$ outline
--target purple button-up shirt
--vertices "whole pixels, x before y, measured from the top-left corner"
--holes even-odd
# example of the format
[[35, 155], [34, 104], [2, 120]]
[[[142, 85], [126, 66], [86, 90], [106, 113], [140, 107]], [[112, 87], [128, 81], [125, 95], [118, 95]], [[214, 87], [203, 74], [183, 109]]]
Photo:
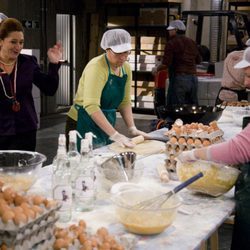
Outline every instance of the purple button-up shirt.
[[43, 73], [37, 62], [37, 59], [33, 56], [26, 55], [20, 54], [18, 57], [17, 67], [16, 86], [16, 98], [20, 105], [20, 111], [15, 113], [12, 109], [12, 101], [5, 96], [4, 89], [5, 86], [6, 93], [8, 96], [12, 96], [11, 89], [11, 81], [13, 85], [14, 79], [14, 71], [9, 75], [2, 75], [2, 80], [4, 87], [3, 87], [0, 81], [0, 135], [13, 135], [37, 129], [37, 125], [38, 121], [35, 109], [34, 102], [32, 95], [32, 87], [34, 83], [45, 95], [53, 96], [56, 92], [58, 87], [59, 81], [58, 71], [60, 66], [59, 64], [49, 64], [48, 74]]

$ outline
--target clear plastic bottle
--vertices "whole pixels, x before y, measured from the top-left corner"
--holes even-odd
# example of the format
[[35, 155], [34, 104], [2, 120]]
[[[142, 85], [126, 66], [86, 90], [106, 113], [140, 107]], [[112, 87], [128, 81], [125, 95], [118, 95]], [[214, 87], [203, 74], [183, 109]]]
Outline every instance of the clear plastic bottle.
[[72, 212], [72, 197], [71, 176], [70, 165], [67, 156], [66, 152], [62, 149], [61, 150], [59, 149], [58, 151], [56, 163], [56, 168], [54, 172], [53, 171], [52, 182], [52, 195], [54, 200], [61, 202], [62, 206], [58, 212], [59, 216], [59, 221], [65, 223], [63, 222], [67, 222], [71, 220]]
[[75, 130], [71, 130], [69, 133], [69, 147], [68, 152], [67, 154], [70, 166], [71, 174], [71, 184], [74, 189], [74, 180], [76, 176], [77, 172], [77, 169], [79, 165], [81, 155], [80, 154], [77, 149], [77, 131]]
[[81, 142], [81, 157], [79, 165], [77, 171], [77, 175], [75, 179], [74, 190], [75, 195], [74, 200], [75, 211], [87, 211], [92, 210], [94, 206], [95, 196], [95, 166], [92, 162], [89, 156], [89, 141], [86, 139], [82, 139]]
[[66, 155], [66, 138], [65, 134], [59, 134], [58, 140], [58, 144], [57, 153], [55, 157], [53, 159], [52, 164], [53, 172], [55, 171], [57, 166], [57, 162], [58, 154], [59, 154], [63, 155], [62, 154]]

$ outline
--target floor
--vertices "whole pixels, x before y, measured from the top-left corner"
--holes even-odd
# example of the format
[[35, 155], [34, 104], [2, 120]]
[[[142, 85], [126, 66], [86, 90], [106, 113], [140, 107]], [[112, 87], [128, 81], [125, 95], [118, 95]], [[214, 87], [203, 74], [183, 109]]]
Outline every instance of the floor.
[[[48, 160], [45, 162], [45, 166], [51, 163], [56, 153], [57, 149], [57, 143], [58, 137], [60, 133], [64, 133], [64, 130], [66, 115], [65, 113], [60, 113], [53, 115], [45, 116], [41, 118], [40, 127], [38, 131], [37, 138], [37, 151], [46, 155]], [[156, 120], [156, 116], [135, 114], [134, 117], [137, 128], [146, 132], [150, 132], [155, 127], [154, 125]], [[232, 229], [232, 225], [227, 224], [223, 224], [219, 230], [219, 250], [228, 250], [230, 249]], [[118, 115], [117, 123], [116, 127], [118, 131], [126, 135], [127, 135], [126, 128], [122, 120]], [[208, 245], [208, 250], [211, 248]]]

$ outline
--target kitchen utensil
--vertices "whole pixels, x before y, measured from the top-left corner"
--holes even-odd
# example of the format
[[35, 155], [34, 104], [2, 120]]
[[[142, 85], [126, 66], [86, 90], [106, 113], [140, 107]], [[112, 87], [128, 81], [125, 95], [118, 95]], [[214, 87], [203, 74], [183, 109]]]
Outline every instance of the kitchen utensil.
[[115, 206], [115, 213], [118, 219], [126, 229], [130, 232], [142, 235], [149, 235], [161, 233], [173, 223], [175, 219], [177, 214], [178, 208], [181, 204], [180, 198], [176, 195], [172, 196], [167, 203], [165, 203], [162, 207], [154, 209], [145, 209], [143, 210], [134, 208], [134, 205], [140, 203], [147, 194], [147, 197], [153, 197], [160, 194], [162, 192], [155, 186], [146, 187], [138, 186], [128, 188], [121, 188], [120, 191], [114, 193], [111, 199]]
[[37, 152], [26, 151], [14, 150], [2, 150], [0, 153], [0, 179], [5, 185], [9, 185], [16, 190], [21, 191], [19, 190], [26, 191], [30, 188], [32, 184], [34, 184], [38, 177], [39, 170], [42, 166], [43, 162], [47, 160], [46, 156]]
[[203, 177], [203, 173], [201, 172], [190, 178], [174, 188], [174, 189], [166, 193], [164, 193], [151, 199], [146, 200], [139, 203], [134, 206], [134, 208], [139, 209], [155, 209], [159, 208], [172, 196], [181, 190], [195, 181], [200, 178]]
[[182, 120], [184, 124], [188, 123], [197, 122], [205, 124], [209, 124], [211, 121], [218, 120], [221, 116], [224, 109], [222, 107], [218, 107], [214, 110], [214, 106], [201, 106], [185, 104], [183, 105], [162, 106], [158, 107], [158, 112], [160, 116], [161, 119], [170, 121], [174, 122], [178, 118]]
[[134, 163], [136, 159], [136, 153], [132, 152], [122, 152], [124, 153], [117, 154], [103, 162], [100, 166], [100, 169], [105, 178], [115, 183], [121, 181], [128, 181], [133, 178], [134, 170]]

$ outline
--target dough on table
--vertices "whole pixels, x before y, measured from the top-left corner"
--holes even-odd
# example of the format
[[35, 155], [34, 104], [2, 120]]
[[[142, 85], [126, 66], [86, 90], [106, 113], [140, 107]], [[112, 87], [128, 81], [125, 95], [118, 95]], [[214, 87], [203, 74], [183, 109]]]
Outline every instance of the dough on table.
[[163, 142], [155, 140], [146, 140], [141, 143], [137, 144], [134, 148], [123, 147], [119, 146], [119, 144], [115, 142], [109, 145], [109, 149], [117, 153], [120, 153], [130, 151], [134, 152], [139, 155], [144, 155], [161, 153], [165, 152], [166, 144]]

